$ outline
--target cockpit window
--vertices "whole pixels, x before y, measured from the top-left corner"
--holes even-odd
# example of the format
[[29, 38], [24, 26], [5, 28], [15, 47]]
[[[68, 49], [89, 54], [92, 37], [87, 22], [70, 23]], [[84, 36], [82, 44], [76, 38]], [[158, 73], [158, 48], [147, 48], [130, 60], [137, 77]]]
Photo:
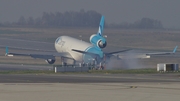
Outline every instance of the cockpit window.
[[62, 39], [60, 37], [56, 39], [55, 43], [57, 44], [59, 41], [60, 40]]

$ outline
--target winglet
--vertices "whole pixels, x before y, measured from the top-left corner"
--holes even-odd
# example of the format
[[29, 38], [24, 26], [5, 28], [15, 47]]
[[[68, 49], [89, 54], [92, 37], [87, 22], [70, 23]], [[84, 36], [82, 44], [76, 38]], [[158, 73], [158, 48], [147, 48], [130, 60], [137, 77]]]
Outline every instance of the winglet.
[[173, 51], [173, 53], [175, 53], [178, 47], [179, 46], [176, 46]]
[[101, 19], [98, 32], [97, 34], [101, 36], [103, 36], [104, 23], [105, 18], [104, 17], [103, 15], [101, 18]]
[[5, 55], [7, 56], [9, 52], [8, 46], [6, 46], [6, 51]]

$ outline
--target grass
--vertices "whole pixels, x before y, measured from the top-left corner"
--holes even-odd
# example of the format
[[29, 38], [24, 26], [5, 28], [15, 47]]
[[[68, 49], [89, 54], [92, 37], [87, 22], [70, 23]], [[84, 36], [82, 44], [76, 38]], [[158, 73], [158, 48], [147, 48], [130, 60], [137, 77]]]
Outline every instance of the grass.
[[87, 72], [62, 72], [54, 73], [54, 71], [50, 70], [21, 70], [7, 71], [8, 70], [4, 71], [0, 71], [0, 74], [149, 74], [160, 73], [155, 70], [157, 69], [133, 69], [125, 70], [121, 69], [123, 70], [119, 69], [121, 70], [90, 70]]
[[142, 74], [153, 73], [157, 73], [156, 69], [120, 69], [118, 70], [90, 70], [89, 73], [98, 73], [111, 74]]

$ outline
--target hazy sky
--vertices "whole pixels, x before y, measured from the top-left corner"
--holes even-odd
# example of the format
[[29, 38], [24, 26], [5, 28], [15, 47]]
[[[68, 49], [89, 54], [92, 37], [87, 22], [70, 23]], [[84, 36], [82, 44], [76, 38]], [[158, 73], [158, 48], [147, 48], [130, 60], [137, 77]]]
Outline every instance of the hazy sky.
[[56, 13], [54, 12], [75, 11], [80, 11], [80, 9], [84, 9], [85, 11], [90, 10], [94, 10], [104, 15], [106, 20], [106, 22], [110, 23], [114, 22], [118, 23], [123, 22], [133, 22], [142, 18], [145, 17], [161, 20], [165, 28], [166, 27], [171, 27], [180, 28], [180, 0], [0, 0], [0, 22], [10, 21], [16, 21], [22, 16], [28, 17], [31, 16], [35, 18], [37, 17], [41, 17], [43, 12], [51, 12]]

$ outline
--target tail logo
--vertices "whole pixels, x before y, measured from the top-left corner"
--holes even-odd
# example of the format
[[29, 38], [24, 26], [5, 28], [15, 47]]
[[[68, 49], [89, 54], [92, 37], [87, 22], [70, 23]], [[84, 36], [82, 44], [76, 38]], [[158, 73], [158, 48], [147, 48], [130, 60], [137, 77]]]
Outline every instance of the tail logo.
[[100, 24], [99, 29], [99, 31], [98, 32], [101, 37], [102, 35], [102, 26]]

